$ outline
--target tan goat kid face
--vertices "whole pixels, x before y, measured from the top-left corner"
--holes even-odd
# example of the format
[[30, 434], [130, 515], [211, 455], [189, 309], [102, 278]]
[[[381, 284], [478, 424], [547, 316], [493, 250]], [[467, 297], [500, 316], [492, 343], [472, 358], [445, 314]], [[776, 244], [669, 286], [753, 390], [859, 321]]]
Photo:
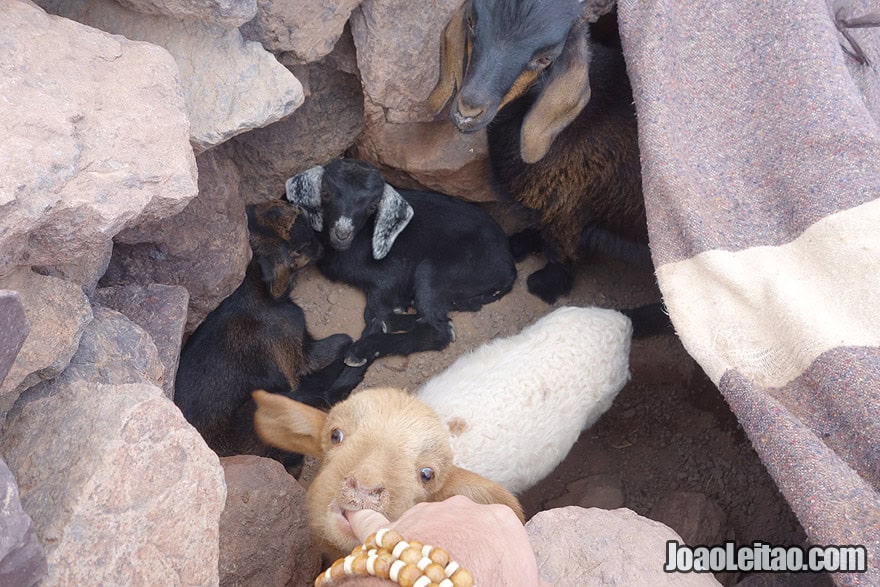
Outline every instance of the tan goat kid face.
[[415, 504], [426, 501], [441, 501], [453, 495], [463, 495], [479, 503], [497, 503], [509, 505], [523, 521], [523, 515], [518, 500], [501, 486], [469, 471], [454, 466], [447, 430], [433, 410], [416, 398], [401, 390], [380, 388], [366, 390], [355, 394], [326, 413], [279, 395], [256, 390], [253, 395], [258, 407], [255, 417], [255, 428], [264, 442], [282, 449], [319, 457], [321, 462], [320, 470], [308, 490], [307, 507], [311, 528], [317, 538], [343, 551], [349, 551], [359, 544], [343, 512], [372, 508], [394, 521]]

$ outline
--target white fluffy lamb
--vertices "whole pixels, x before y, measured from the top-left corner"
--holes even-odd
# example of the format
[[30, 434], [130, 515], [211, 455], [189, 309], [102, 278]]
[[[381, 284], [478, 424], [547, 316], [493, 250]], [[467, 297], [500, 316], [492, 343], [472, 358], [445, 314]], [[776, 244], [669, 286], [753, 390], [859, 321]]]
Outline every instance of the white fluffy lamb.
[[455, 464], [496, 482], [515, 494], [526, 490], [548, 475], [566, 456], [582, 431], [594, 424], [611, 405], [617, 394], [630, 378], [629, 358], [632, 327], [629, 319], [618, 311], [596, 308], [562, 307], [545, 316], [516, 335], [492, 341], [461, 357], [446, 370], [428, 381], [417, 393], [418, 397], [434, 409], [448, 428]]

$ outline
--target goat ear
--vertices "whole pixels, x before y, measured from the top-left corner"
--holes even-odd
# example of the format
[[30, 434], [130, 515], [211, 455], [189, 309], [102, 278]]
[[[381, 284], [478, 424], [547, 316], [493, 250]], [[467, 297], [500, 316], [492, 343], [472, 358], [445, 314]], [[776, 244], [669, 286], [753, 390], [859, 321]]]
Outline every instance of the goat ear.
[[281, 395], [256, 389], [251, 395], [258, 406], [254, 416], [254, 426], [258, 436], [267, 444], [291, 452], [312, 456], [322, 455], [320, 436], [327, 416], [324, 412]]
[[453, 467], [448, 476], [446, 481], [442, 487], [430, 496], [430, 501], [442, 501], [455, 495], [461, 495], [467, 497], [476, 503], [485, 504], [499, 504], [506, 505], [511, 508], [523, 524], [525, 520], [520, 502], [515, 496], [499, 484], [489, 480], [475, 473], [459, 467]]
[[462, 6], [453, 14], [441, 37], [440, 58], [440, 73], [438, 82], [427, 99], [427, 104], [430, 110], [436, 114], [442, 111], [445, 105], [460, 87], [465, 73], [469, 56], [467, 32], [465, 21], [470, 8], [470, 1], [466, 0]]
[[292, 275], [289, 266], [285, 263], [260, 256], [257, 260], [265, 285], [270, 294], [275, 300], [279, 300], [287, 296], [292, 288]]
[[373, 256], [376, 260], [383, 259], [391, 249], [396, 238], [408, 225], [414, 214], [412, 207], [393, 187], [386, 183], [377, 211], [372, 242]]
[[312, 227], [317, 232], [321, 232], [323, 225], [321, 194], [320, 192], [324, 170], [322, 166], [315, 166], [288, 179], [285, 184], [287, 200], [301, 209], [308, 219]]
[[570, 31], [563, 51], [554, 64], [549, 80], [542, 93], [525, 118], [521, 130], [521, 156], [524, 162], [532, 164], [545, 156], [557, 135], [574, 120], [588, 102], [591, 96], [589, 73], [590, 50], [587, 21], [582, 19]]

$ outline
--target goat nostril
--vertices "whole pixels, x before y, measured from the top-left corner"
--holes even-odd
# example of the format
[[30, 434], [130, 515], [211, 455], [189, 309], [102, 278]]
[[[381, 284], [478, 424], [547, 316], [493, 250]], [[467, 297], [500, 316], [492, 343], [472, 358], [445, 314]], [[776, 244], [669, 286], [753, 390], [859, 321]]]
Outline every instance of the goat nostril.
[[477, 118], [485, 112], [485, 108], [478, 106], [474, 106], [465, 102], [466, 101], [459, 100], [457, 109], [460, 116], [467, 119]]
[[347, 230], [341, 230], [335, 229], [333, 232], [334, 237], [341, 241], [347, 240], [351, 235], [353, 231]]

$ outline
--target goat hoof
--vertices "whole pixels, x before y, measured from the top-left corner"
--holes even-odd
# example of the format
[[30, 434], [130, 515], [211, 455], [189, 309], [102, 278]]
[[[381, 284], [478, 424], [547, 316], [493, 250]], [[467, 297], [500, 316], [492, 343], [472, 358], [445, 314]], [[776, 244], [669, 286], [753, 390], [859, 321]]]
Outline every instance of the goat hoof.
[[387, 326], [386, 322], [382, 321], [380, 324], [382, 333], [387, 334], [389, 331], [388, 324]]
[[357, 368], [363, 366], [367, 363], [367, 359], [359, 359], [352, 357], [346, 357], [344, 360], [344, 364], [349, 367]]
[[448, 322], [448, 329], [450, 336], [450, 342], [455, 342], [456, 338], [456, 332], [453, 324], [450, 320], [450, 322]]
[[538, 297], [549, 304], [553, 304], [561, 296], [567, 294], [571, 291], [573, 280], [571, 273], [563, 265], [555, 263], [548, 263], [544, 268], [533, 273], [527, 278], [527, 288], [529, 292]]

